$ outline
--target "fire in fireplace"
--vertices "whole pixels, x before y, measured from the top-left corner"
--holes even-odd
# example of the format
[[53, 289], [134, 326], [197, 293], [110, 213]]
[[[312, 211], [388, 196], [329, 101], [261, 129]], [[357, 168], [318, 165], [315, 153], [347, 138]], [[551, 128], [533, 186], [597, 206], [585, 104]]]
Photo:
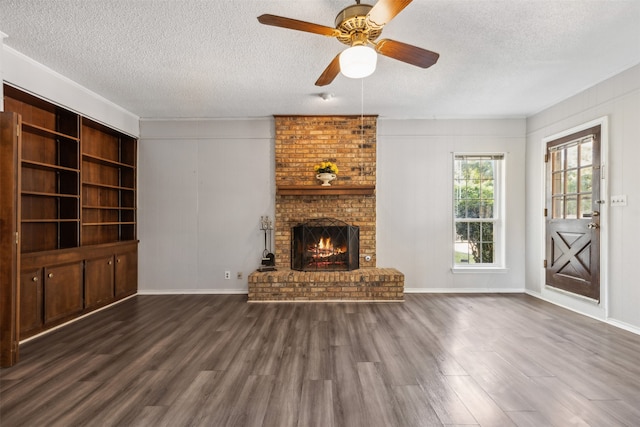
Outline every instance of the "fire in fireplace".
[[347, 271], [359, 268], [359, 227], [352, 226], [340, 220], [329, 218], [313, 219], [292, 228], [291, 261], [291, 269], [305, 271]]

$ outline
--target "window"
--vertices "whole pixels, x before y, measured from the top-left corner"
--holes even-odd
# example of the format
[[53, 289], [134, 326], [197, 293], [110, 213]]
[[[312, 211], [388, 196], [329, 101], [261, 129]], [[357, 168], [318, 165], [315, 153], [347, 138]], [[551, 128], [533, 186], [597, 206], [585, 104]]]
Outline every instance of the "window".
[[477, 267], [504, 268], [503, 220], [504, 212], [503, 182], [504, 154], [454, 154], [454, 175], [453, 179], [454, 203], [453, 209], [454, 223], [454, 268]]

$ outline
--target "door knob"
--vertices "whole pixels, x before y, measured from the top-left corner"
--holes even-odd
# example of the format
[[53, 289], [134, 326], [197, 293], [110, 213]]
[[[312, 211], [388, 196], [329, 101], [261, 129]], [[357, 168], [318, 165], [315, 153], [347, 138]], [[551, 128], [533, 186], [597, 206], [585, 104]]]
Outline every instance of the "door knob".
[[593, 223], [590, 223], [586, 226], [590, 229], [598, 229], [600, 227], [599, 224], [595, 223], [591, 222]]

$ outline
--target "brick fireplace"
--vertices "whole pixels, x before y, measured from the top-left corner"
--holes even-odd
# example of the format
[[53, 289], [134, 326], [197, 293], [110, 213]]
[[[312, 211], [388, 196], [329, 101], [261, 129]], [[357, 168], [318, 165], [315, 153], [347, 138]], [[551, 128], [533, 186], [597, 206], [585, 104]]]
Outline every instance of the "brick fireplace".
[[[377, 116], [363, 116], [275, 116], [275, 174], [276, 190], [275, 237], [274, 241], [277, 271], [252, 273], [249, 277], [249, 301], [282, 300], [403, 300], [404, 276], [394, 269], [376, 267], [376, 154]], [[291, 245], [293, 228], [308, 221], [328, 218], [340, 221], [359, 228], [359, 269], [351, 271], [320, 272], [298, 271], [291, 270]], [[339, 168], [338, 178], [328, 187], [322, 187], [315, 176], [314, 165], [324, 161], [335, 162]]]

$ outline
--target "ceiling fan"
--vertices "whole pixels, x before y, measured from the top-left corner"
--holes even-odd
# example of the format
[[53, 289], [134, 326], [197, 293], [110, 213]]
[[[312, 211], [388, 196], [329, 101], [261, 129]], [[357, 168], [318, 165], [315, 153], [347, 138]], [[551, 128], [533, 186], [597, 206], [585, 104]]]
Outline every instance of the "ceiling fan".
[[[258, 17], [258, 21], [263, 24], [323, 35], [336, 38], [341, 42], [351, 47], [336, 56], [315, 83], [318, 87], [330, 84], [341, 70], [341, 61], [343, 74], [345, 74], [345, 64], [346, 52], [358, 50], [373, 57], [373, 68], [363, 73], [372, 73], [375, 68], [376, 52], [382, 55], [423, 68], [428, 68], [437, 62], [439, 54], [425, 49], [389, 39], [384, 39], [376, 41], [380, 35], [384, 26], [406, 7], [413, 0], [380, 0], [374, 5], [360, 4], [360, 0], [356, 0], [356, 4], [348, 6], [339, 12], [335, 20], [335, 28], [284, 17], [268, 14], [264, 14]], [[364, 77], [369, 74], [363, 75], [350, 75], [350, 77]]]

